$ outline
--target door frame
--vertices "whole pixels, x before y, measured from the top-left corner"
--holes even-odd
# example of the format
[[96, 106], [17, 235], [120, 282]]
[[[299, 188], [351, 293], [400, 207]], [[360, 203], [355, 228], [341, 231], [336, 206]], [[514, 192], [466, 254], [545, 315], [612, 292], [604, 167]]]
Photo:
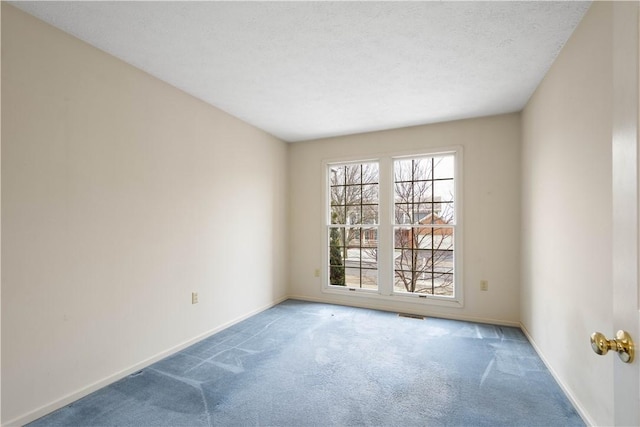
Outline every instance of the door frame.
[[[640, 261], [638, 247], [638, 190], [639, 186], [638, 163], [638, 124], [639, 36], [639, 1], [625, 2], [614, 1], [613, 6], [613, 88], [612, 111], [612, 198], [613, 220], [612, 245], [613, 267], [612, 282], [613, 304], [613, 334], [620, 329], [627, 330], [638, 345], [640, 341], [640, 324], [638, 290], [638, 265]], [[640, 425], [640, 362], [637, 354], [635, 361], [629, 364], [614, 360], [613, 390], [614, 420], [615, 425]]]

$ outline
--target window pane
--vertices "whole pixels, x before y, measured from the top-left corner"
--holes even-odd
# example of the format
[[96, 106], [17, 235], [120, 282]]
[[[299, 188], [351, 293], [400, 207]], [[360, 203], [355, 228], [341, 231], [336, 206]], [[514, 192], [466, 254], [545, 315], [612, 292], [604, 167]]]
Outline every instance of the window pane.
[[394, 201], [397, 203], [411, 203], [413, 200], [412, 194], [413, 188], [413, 184], [410, 182], [406, 182], [396, 182], [394, 186]]
[[360, 247], [347, 247], [346, 252], [347, 253], [346, 260], [347, 266], [354, 267], [360, 267], [361, 255], [361, 251]]
[[369, 289], [377, 289], [378, 287], [377, 282], [378, 284], [377, 271], [378, 270], [363, 270], [362, 284], [362, 288]]
[[418, 277], [416, 273], [412, 271], [402, 270], [395, 270], [394, 285], [394, 292], [415, 292], [415, 286], [418, 281]]
[[440, 203], [439, 206], [440, 211], [439, 215], [438, 215], [440, 219], [442, 224], [452, 224], [455, 222], [454, 211], [454, 203]]
[[434, 229], [432, 247], [432, 248], [436, 250], [453, 250], [454, 248], [453, 229], [448, 227]]
[[378, 184], [368, 184], [362, 186], [362, 194], [361, 199], [363, 204], [378, 204]]
[[435, 223], [437, 224], [441, 222], [439, 221], [443, 221], [443, 223], [448, 223], [448, 221], [443, 220], [442, 215], [442, 208], [443, 204], [439, 202], [435, 202], [435, 203], [430, 204], [430, 210], [432, 215], [430, 216], [429, 223]]
[[406, 249], [395, 250], [394, 267], [395, 271], [405, 271], [409, 272], [415, 270], [413, 269], [414, 257], [414, 251]]
[[345, 187], [343, 186], [331, 186], [330, 189], [330, 193], [331, 205], [343, 205], [345, 204], [345, 200], [344, 196], [345, 192]]
[[377, 260], [378, 250], [377, 229], [372, 228], [362, 229], [361, 252], [361, 259], [363, 268], [367, 268], [378, 269], [378, 258]]
[[431, 228], [418, 228], [414, 230], [414, 247], [417, 249], [431, 249], [432, 245], [433, 235], [431, 234], [432, 230]]
[[453, 179], [454, 177], [454, 161], [455, 159], [453, 155], [445, 155], [447, 156], [434, 157], [434, 179], [444, 179], [448, 178]]
[[332, 246], [344, 246], [344, 230], [343, 228], [335, 227], [331, 227], [329, 230], [329, 245]]
[[416, 249], [415, 251], [414, 249], [412, 269], [413, 270], [420, 272], [432, 271], [432, 253], [430, 250], [426, 250]]
[[361, 218], [362, 220], [361, 213], [361, 208], [358, 204], [358, 206], [348, 206], [346, 209], [346, 224], [360, 224], [362, 223]]
[[361, 165], [357, 164], [358, 165], [347, 165], [346, 168], [346, 184], [360, 184], [361, 182]]
[[341, 286], [345, 286], [345, 271], [344, 267], [345, 263], [344, 256], [345, 251], [343, 245], [344, 237], [344, 230], [341, 228], [329, 228], [329, 283], [332, 285]]
[[345, 224], [345, 207], [343, 206], [332, 206], [331, 209], [331, 224]]
[[346, 271], [346, 276], [345, 278], [347, 287], [360, 288], [360, 282], [361, 284], [360, 275], [360, 268], [356, 267], [351, 267], [347, 266]]
[[426, 294], [433, 294], [433, 278], [431, 274], [427, 273], [421, 275], [415, 283], [414, 290], [411, 292]]
[[412, 160], [396, 160], [394, 163], [394, 178], [395, 182], [412, 181], [413, 177], [412, 172]]
[[362, 205], [362, 213], [361, 224], [377, 224], [378, 220], [378, 205]]
[[363, 248], [361, 251], [361, 267], [365, 269], [377, 269], [378, 267], [377, 252], [377, 248]]
[[[335, 227], [329, 229], [330, 237], [330, 284], [355, 288], [377, 289], [377, 277], [378, 261], [377, 257], [378, 239], [378, 227], [355, 227], [339, 228]], [[342, 245], [343, 240], [346, 244]]]
[[358, 227], [350, 227], [345, 229], [345, 236], [346, 246], [353, 247], [360, 247], [360, 228]]
[[345, 185], [345, 166], [330, 166], [329, 171], [329, 175], [330, 185]]
[[433, 252], [433, 271], [436, 273], [453, 273], [453, 251], [442, 251], [438, 250]]
[[[379, 185], [378, 183], [379, 173], [378, 163], [365, 163], [339, 166], [330, 166], [329, 170], [330, 176], [330, 224], [348, 224], [352, 225], [363, 224], [378, 224]], [[408, 183], [408, 192], [412, 193], [412, 184]]]
[[417, 205], [416, 203], [414, 212], [415, 224], [429, 224], [433, 223], [433, 203], [422, 203]]
[[426, 202], [430, 202], [433, 200], [432, 181], [416, 181], [413, 185], [413, 194], [411, 202], [415, 203]]
[[435, 201], [454, 201], [454, 184], [453, 180], [443, 180], [441, 181], [434, 181], [434, 185], [433, 189]]
[[336, 286], [345, 286], [345, 270], [344, 266], [330, 266], [330, 273], [329, 284]]
[[379, 168], [378, 163], [366, 163], [362, 165], [362, 181], [361, 179], [362, 184], [378, 184], [379, 180]]
[[433, 180], [433, 172], [432, 167], [433, 163], [432, 158], [421, 158], [414, 160], [413, 169], [413, 180]]
[[395, 224], [411, 224], [411, 205], [405, 204], [395, 204]]
[[413, 233], [411, 227], [396, 227], [394, 234], [394, 248], [399, 249], [410, 248], [412, 245]]
[[378, 236], [378, 232], [377, 228], [364, 228], [362, 235], [362, 247], [377, 248]]
[[453, 250], [453, 229], [448, 227], [415, 227], [412, 234], [413, 242], [406, 245], [419, 249], [451, 250]]
[[362, 186], [358, 185], [349, 185], [345, 187], [345, 203], [343, 204], [350, 205], [358, 205], [362, 203]]
[[438, 295], [453, 296], [453, 286], [454, 274], [435, 274], [434, 277], [435, 294]]

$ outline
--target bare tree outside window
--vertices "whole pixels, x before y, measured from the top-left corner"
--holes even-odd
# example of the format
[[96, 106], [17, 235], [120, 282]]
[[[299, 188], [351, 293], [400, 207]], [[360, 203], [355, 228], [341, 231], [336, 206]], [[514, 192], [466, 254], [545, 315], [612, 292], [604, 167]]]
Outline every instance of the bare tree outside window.
[[454, 155], [449, 155], [395, 160], [394, 165], [394, 210], [395, 214], [394, 241], [394, 288], [396, 292], [418, 293], [434, 295], [453, 296], [454, 290], [454, 227], [455, 223], [454, 208]]

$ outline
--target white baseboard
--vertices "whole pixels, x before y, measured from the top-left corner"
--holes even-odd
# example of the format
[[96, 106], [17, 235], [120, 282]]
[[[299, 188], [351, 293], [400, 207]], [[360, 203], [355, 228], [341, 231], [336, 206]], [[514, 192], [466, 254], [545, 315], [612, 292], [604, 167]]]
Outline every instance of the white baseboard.
[[431, 313], [427, 312], [423, 309], [419, 311], [415, 309], [415, 306], [408, 306], [400, 310], [397, 306], [392, 306], [378, 300], [372, 299], [354, 299], [348, 302], [341, 300], [335, 300], [330, 298], [317, 298], [294, 295], [290, 295], [288, 299], [294, 299], [312, 302], [324, 303], [372, 309], [391, 312], [397, 312], [401, 311], [405, 313], [414, 314], [430, 317], [441, 318], [453, 320], [458, 320], [496, 325], [515, 327], [520, 327], [520, 323], [515, 321], [509, 321], [505, 320], [461, 315], [457, 314], [451, 315], [440, 313]]
[[252, 316], [268, 309], [288, 299], [288, 297], [282, 297], [265, 306], [252, 311], [175, 346], [159, 353], [136, 364], [102, 379], [41, 407], [6, 422], [2, 427], [8, 427], [21, 426], [44, 416], [92, 393], [152, 364], [182, 350], [187, 347], [193, 344], [240, 322]]
[[594, 426], [597, 424], [591, 418], [586, 410], [575, 397], [570, 389], [561, 379], [546, 358], [524, 325], [520, 324], [519, 326], [536, 352], [567, 397], [576, 409], [579, 414], [587, 426]]

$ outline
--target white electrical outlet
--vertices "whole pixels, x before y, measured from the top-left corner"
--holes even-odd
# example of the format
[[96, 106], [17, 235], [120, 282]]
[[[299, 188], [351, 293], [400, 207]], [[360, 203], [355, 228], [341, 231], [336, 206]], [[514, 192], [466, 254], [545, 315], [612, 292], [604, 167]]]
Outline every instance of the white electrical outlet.
[[196, 292], [192, 292], [192, 304], [197, 304], [198, 302], [198, 293]]
[[486, 280], [481, 280], [480, 283], [480, 290], [483, 291], [488, 291], [488, 281]]
[[320, 269], [315, 269], [314, 272], [314, 276], [316, 277], [320, 277]]

